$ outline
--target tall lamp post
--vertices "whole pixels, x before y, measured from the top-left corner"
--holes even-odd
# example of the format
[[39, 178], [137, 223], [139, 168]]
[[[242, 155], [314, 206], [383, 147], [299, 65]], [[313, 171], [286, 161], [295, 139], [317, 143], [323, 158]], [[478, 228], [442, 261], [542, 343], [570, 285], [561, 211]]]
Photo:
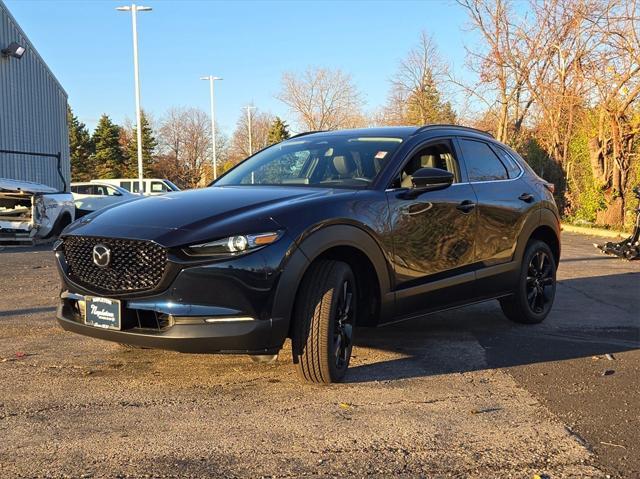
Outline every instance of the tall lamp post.
[[248, 128], [248, 140], [249, 155], [250, 157], [253, 153], [252, 140], [252, 123], [251, 110], [255, 109], [257, 107], [251, 106], [246, 106], [248, 124], [247, 122]]
[[215, 116], [214, 93], [214, 82], [217, 80], [222, 80], [222, 77], [210, 76], [201, 77], [200, 80], [208, 80], [210, 88], [210, 110], [211, 120], [212, 142], [212, 156], [213, 170], [214, 180], [217, 179], [217, 162], [216, 147], [215, 124]]
[[144, 174], [143, 169], [142, 138], [141, 112], [138, 55], [137, 19], [137, 12], [148, 11], [152, 11], [151, 7], [142, 6], [134, 4], [128, 6], [117, 7], [116, 10], [121, 11], [130, 11], [132, 15], [133, 47], [134, 67], [135, 99], [136, 103], [137, 143], [138, 174], [139, 184], [139, 192], [142, 196], [144, 192], [143, 187], [143, 178]]
[[[247, 113], [248, 141], [249, 156], [253, 155], [252, 136], [252, 123], [251, 110], [256, 108], [253, 106], [246, 106]], [[251, 184], [254, 184], [255, 180], [254, 170], [251, 173]]]

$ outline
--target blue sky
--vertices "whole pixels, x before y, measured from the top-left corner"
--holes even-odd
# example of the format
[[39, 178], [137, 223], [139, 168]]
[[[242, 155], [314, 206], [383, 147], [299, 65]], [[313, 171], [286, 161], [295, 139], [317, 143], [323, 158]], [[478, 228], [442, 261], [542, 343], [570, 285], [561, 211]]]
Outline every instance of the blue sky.
[[[464, 62], [464, 45], [472, 40], [465, 30], [466, 16], [460, 7], [447, 1], [170, 1], [144, 1], [154, 11], [141, 13], [138, 20], [142, 106], [157, 119], [171, 106], [198, 107], [208, 111], [208, 85], [198, 77], [210, 74], [224, 77], [224, 81], [216, 83], [216, 118], [220, 127], [230, 135], [243, 106], [253, 102], [258, 108], [289, 118], [286, 107], [273, 97], [278, 93], [282, 71], [302, 71], [309, 66], [340, 68], [351, 75], [367, 101], [366, 110], [374, 110], [384, 103], [392, 76], [398, 63], [417, 42], [420, 30], [426, 30], [434, 37], [443, 56], [460, 72]], [[131, 22], [130, 13], [116, 11], [114, 7], [127, 3], [107, 1], [4, 0], [7, 6], [67, 91], [70, 104], [80, 119], [92, 129], [101, 114], [106, 112], [118, 123], [134, 116]]]

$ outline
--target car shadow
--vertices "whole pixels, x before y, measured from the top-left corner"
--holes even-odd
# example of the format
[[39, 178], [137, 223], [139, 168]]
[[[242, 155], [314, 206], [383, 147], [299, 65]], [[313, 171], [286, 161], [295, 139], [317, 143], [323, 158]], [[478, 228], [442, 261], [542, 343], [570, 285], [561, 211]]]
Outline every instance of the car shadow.
[[[435, 314], [380, 328], [358, 328], [356, 337], [353, 360], [346, 378], [347, 382], [387, 381], [516, 366], [623, 352], [640, 348], [640, 272], [559, 280], [554, 308], [545, 322], [537, 325], [523, 325], [510, 322], [504, 316], [496, 300], [455, 310]], [[357, 351], [362, 347], [374, 351], [366, 355], [379, 361], [360, 363]]]
[[36, 245], [18, 245], [6, 244], [0, 243], [0, 254], [23, 253], [45, 252], [47, 251], [52, 252], [53, 248], [53, 243], [53, 242]]
[[38, 307], [28, 308], [0, 311], [0, 318], [5, 317], [17, 316], [30, 315], [42, 313], [50, 313], [56, 311], [56, 306], [47, 306], [43, 307]]

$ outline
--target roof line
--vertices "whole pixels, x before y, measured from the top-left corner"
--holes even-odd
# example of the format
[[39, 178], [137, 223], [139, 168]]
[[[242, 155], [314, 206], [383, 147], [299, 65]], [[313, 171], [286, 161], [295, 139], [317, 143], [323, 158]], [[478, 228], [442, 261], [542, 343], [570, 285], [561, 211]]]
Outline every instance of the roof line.
[[19, 33], [25, 40], [28, 44], [32, 53], [34, 53], [36, 57], [41, 63], [44, 68], [62, 91], [67, 99], [68, 101], [68, 94], [57, 78], [42, 57], [38, 52], [34, 45], [9, 10], [2, 0], [0, 0], [0, 9], [4, 11], [7, 15], [10, 23], [17, 29]]
[[300, 133], [290, 137], [289, 139], [297, 138], [311, 134], [325, 132], [330, 131], [328, 130], [319, 130], [315, 131], [309, 131]]
[[413, 134], [414, 135], [433, 128], [446, 128], [459, 129], [478, 133], [491, 138], [495, 138], [490, 132], [470, 127], [460, 125], [450, 124], [428, 124], [430, 125], [425, 125], [417, 129]]

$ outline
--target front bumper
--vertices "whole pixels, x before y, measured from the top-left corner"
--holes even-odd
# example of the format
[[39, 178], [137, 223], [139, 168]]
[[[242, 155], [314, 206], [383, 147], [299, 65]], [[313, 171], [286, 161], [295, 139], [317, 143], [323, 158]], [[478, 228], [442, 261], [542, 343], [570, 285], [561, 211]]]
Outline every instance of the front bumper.
[[[88, 336], [132, 345], [194, 353], [275, 354], [281, 348], [288, 331], [288, 318], [274, 312], [275, 295], [280, 280], [283, 258], [287, 257], [287, 245], [283, 243], [268, 249], [270, 254], [263, 254], [267, 249], [233, 259], [205, 264], [182, 264], [174, 262], [170, 268], [172, 272], [167, 282], [161, 289], [145, 294], [111, 295], [89, 290], [71, 281], [66, 273], [67, 269], [63, 253], [57, 250], [58, 264], [63, 286], [56, 318], [63, 329]], [[84, 296], [101, 296], [121, 300], [121, 330], [105, 329], [85, 324], [81, 306]]]
[[247, 317], [175, 316], [160, 312], [166, 309], [159, 305], [157, 310], [149, 309], [131, 309], [145, 303], [124, 301], [122, 314], [123, 330], [105, 329], [85, 324], [80, 312], [79, 303], [85, 299], [82, 295], [64, 292], [58, 307], [57, 316], [58, 323], [65, 330], [95, 338], [151, 348], [165, 349], [188, 353], [276, 354], [280, 348], [269, 344], [272, 336], [272, 320], [263, 320]]

